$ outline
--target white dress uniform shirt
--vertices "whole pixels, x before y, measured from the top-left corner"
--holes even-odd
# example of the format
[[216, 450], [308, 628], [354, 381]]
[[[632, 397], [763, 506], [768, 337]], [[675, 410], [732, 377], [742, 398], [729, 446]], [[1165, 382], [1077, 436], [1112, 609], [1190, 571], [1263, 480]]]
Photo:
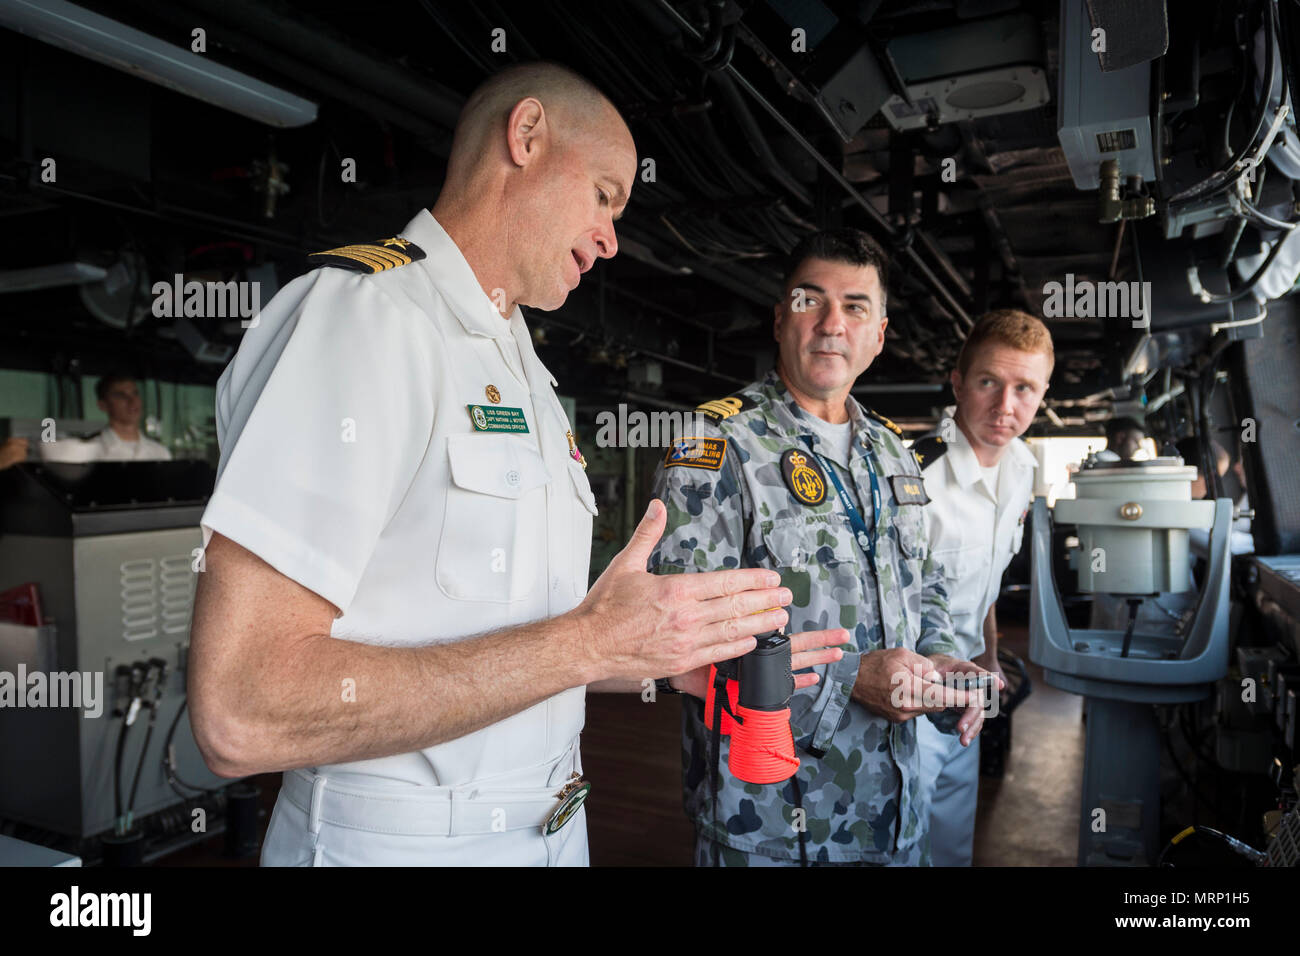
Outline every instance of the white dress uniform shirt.
[[141, 434], [137, 441], [128, 441], [121, 438], [111, 426], [105, 428], [95, 436], [87, 441], [100, 447], [96, 460], [115, 461], [131, 461], [172, 460], [172, 455], [164, 445]]
[[[955, 406], [946, 409], [938, 432], [945, 437], [942, 454], [929, 454], [920, 462], [926, 491], [932, 501], [926, 506], [931, 552], [943, 564], [958, 658], [972, 660], [985, 650], [983, 623], [998, 597], [1003, 573], [1024, 540], [1024, 523], [1032, 496], [1035, 457], [1020, 439], [1013, 439], [995, 466], [984, 468], [953, 418]], [[937, 866], [970, 866], [972, 858], [979, 771], [979, 737], [963, 748], [957, 736], [940, 734], [930, 721], [918, 721], [923, 796], [929, 807], [932, 862]]]
[[38, 444], [43, 461], [67, 463], [78, 463], [100, 461], [147, 461], [172, 460], [172, 455], [165, 446], [141, 433], [137, 441], [128, 441], [120, 438], [111, 426], [105, 426], [100, 432], [86, 439], [66, 439], [55, 442]]
[[[1031, 501], [1036, 458], [1021, 439], [1013, 439], [999, 460], [996, 487], [991, 489], [972, 447], [954, 422], [940, 427], [941, 434], [951, 437], [942, 456], [921, 463], [926, 491], [932, 501], [926, 507], [930, 545], [935, 558], [944, 565], [950, 607], [959, 658], [971, 660], [984, 651], [983, 624], [990, 608], [996, 603], [1004, 571], [1022, 544], [1026, 516]], [[956, 407], [945, 408], [945, 419], [950, 420]]]
[[[570, 453], [568, 421], [518, 308], [507, 320], [496, 310], [453, 240], [428, 211], [421, 211], [400, 235], [423, 250], [427, 258], [371, 275], [325, 266], [292, 281], [264, 308], [217, 384], [217, 420], [221, 453], [216, 486], [202, 518], [204, 544], [218, 531], [339, 608], [331, 637], [396, 646], [453, 641], [570, 611], [586, 595], [595, 502], [582, 465]], [[506, 863], [586, 863], [585, 811], [544, 841], [541, 826], [568, 775], [581, 769], [576, 744], [584, 719], [584, 687], [576, 687], [467, 736], [414, 752], [287, 772], [263, 853], [263, 864]], [[475, 431], [470, 406], [522, 409], [527, 432]]]

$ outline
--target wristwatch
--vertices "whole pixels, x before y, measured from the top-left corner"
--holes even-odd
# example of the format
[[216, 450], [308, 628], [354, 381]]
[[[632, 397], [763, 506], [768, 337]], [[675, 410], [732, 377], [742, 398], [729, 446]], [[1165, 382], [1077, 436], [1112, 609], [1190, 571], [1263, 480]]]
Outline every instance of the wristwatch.
[[655, 685], [658, 693], [669, 694], [678, 694], [683, 693], [670, 685], [670, 678], [665, 677], [655, 679]]

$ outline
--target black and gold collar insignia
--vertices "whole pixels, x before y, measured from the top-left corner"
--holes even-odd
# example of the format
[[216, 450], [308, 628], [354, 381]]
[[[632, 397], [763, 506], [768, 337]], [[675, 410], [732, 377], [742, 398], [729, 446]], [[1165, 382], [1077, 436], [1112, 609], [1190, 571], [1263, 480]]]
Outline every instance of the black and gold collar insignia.
[[425, 259], [425, 252], [412, 242], [399, 236], [388, 239], [350, 245], [311, 254], [307, 258], [315, 265], [334, 266], [368, 274], [374, 274]]
[[949, 446], [942, 438], [936, 435], [931, 435], [919, 439], [913, 443], [911, 449], [919, 465], [924, 469], [941, 458], [946, 452]]
[[818, 506], [826, 497], [827, 479], [815, 457], [804, 451], [796, 448], [785, 451], [781, 458], [781, 467], [784, 480], [792, 495], [803, 504]]

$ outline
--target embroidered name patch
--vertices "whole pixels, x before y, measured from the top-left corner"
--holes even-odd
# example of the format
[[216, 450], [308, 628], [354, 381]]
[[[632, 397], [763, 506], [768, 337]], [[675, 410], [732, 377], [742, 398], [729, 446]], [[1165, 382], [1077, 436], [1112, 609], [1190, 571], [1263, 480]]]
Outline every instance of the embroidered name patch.
[[676, 441], [669, 447], [664, 460], [664, 467], [681, 466], [702, 468], [710, 470], [719, 470], [724, 460], [727, 442], [725, 438], [701, 437], [686, 437]]
[[892, 475], [890, 481], [895, 499], [898, 504], [926, 504], [931, 501], [924, 488], [923, 480], [920, 476], [900, 475]]

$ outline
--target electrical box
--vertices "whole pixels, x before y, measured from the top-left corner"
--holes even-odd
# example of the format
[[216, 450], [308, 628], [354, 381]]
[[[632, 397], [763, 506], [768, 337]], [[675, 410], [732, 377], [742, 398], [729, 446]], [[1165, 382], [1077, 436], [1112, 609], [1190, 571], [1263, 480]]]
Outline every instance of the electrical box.
[[1104, 40], [1104, 34], [1095, 39], [1083, 0], [1062, 0], [1058, 113], [1058, 136], [1077, 188], [1088, 191], [1099, 188], [1099, 167], [1104, 160], [1118, 160], [1121, 179], [1136, 175], [1150, 183], [1155, 177], [1150, 116], [1150, 64], [1143, 63], [1110, 72], [1103, 72], [1094, 45]]

